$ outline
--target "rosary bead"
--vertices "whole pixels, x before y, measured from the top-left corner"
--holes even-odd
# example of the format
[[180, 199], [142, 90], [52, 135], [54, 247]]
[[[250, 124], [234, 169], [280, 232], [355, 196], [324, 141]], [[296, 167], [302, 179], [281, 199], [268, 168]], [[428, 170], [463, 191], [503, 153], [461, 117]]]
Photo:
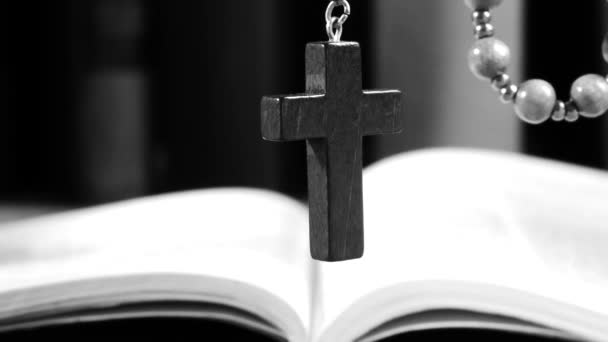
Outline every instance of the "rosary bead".
[[565, 120], [569, 122], [574, 122], [578, 120], [580, 116], [579, 111], [575, 103], [571, 100], [570, 101], [566, 103], [566, 115]]
[[[608, 112], [608, 76], [604, 77], [592, 74], [585, 75], [577, 79], [573, 84], [570, 92], [571, 98], [568, 102], [558, 101], [555, 90], [547, 81], [535, 79], [525, 82], [518, 87], [512, 83], [506, 71], [510, 63], [511, 55], [509, 48], [505, 43], [494, 37], [495, 31], [492, 21], [492, 15], [490, 11], [502, 4], [503, 0], [464, 0], [465, 5], [472, 10], [472, 19], [476, 41], [468, 53], [468, 65], [473, 74], [481, 80], [490, 79], [493, 89], [499, 91], [502, 102], [506, 103], [513, 102], [516, 114], [522, 120], [531, 124], [539, 124], [548, 120], [574, 122], [581, 117], [596, 118]], [[604, 60], [608, 63], [608, 34], [605, 34], [602, 44], [602, 52]]]
[[510, 62], [510, 51], [507, 45], [503, 42], [495, 38], [484, 38], [476, 41], [470, 50], [468, 56], [468, 63], [470, 68], [474, 75], [481, 79], [491, 79], [505, 72]]
[[479, 11], [474, 11], [472, 15], [473, 25], [478, 25], [487, 24], [491, 22], [492, 17], [490, 12], [486, 10], [483, 10]]
[[492, 86], [494, 90], [499, 91], [503, 88], [511, 84], [510, 78], [511, 77], [507, 74], [504, 73], [497, 76], [492, 79]]
[[579, 111], [576, 105], [573, 101], [569, 101], [566, 105], [566, 113], [565, 120], [568, 122], [576, 122], [579, 118]]
[[544, 122], [551, 117], [556, 101], [556, 94], [554, 89], [548, 82], [541, 80], [531, 80], [524, 83], [520, 86], [515, 98], [515, 112], [522, 120], [531, 124], [539, 124]]
[[605, 78], [598, 75], [590, 74], [581, 77], [574, 82], [571, 89], [571, 96], [578, 109], [581, 116], [593, 118], [603, 115], [608, 109], [608, 83]]
[[465, 0], [465, 3], [470, 9], [475, 10], [489, 10], [498, 6], [502, 3], [502, 0]]
[[519, 89], [516, 85], [510, 84], [499, 90], [500, 94], [500, 98], [503, 103], [507, 104], [513, 102]]
[[492, 24], [486, 23], [487, 24], [476, 25], [474, 29], [474, 35], [476, 39], [481, 39], [490, 37], [494, 36], [494, 28]]
[[552, 114], [552, 119], [557, 122], [560, 122], [564, 120], [566, 115], [566, 104], [562, 101], [557, 101]]

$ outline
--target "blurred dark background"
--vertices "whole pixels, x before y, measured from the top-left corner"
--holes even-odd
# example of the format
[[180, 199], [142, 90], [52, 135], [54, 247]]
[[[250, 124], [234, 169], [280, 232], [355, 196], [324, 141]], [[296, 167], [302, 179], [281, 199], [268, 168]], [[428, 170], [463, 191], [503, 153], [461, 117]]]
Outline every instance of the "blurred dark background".
[[[278, 144], [261, 141], [259, 126], [259, 101], [262, 95], [304, 91], [304, 44], [325, 39], [323, 14], [328, 0], [286, 1], [281, 0], [231, 1], [56, 0], [36, 3], [17, 1], [7, 2], [3, 8], [0, 115], [0, 200], [8, 205], [88, 205], [171, 191], [224, 186], [248, 186], [277, 190], [298, 198], [306, 197], [305, 149], [302, 143]], [[522, 152], [605, 169], [607, 161], [605, 119], [583, 120], [577, 124], [549, 123], [541, 127], [529, 127], [516, 120], [510, 107], [502, 105], [487, 83], [475, 80], [466, 67], [466, 52], [473, 41], [468, 10], [459, 0], [352, 0], [353, 14], [345, 26], [344, 40], [360, 41], [364, 60], [364, 86], [371, 88], [401, 88], [406, 94], [403, 135], [365, 139], [366, 164], [399, 152], [438, 146], [463, 146]], [[568, 96], [570, 84], [581, 74], [606, 72], [601, 52], [606, 10], [604, 1], [558, 2], [549, 0], [509, 1], [494, 12], [499, 36], [511, 46], [514, 57], [512, 73], [517, 80], [538, 76], [555, 84], [562, 99]]]

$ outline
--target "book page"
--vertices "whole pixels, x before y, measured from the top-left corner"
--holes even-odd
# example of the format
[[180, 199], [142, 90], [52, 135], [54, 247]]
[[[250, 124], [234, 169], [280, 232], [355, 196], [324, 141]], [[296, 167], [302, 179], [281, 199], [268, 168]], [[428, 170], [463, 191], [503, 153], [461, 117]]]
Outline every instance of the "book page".
[[462, 150], [432, 150], [401, 155], [380, 163], [365, 171], [364, 185], [366, 249], [363, 259], [343, 263], [322, 265], [319, 298], [315, 335], [325, 341], [344, 341], [358, 338], [374, 327], [405, 314], [438, 309], [457, 309], [500, 314], [559, 328], [588, 337], [608, 336], [608, 297], [604, 294], [608, 285], [608, 173], [512, 154]]
[[0, 320], [45, 311], [59, 310], [63, 306], [79, 310], [106, 305], [110, 306], [141, 301], [196, 301], [230, 305], [251, 312], [276, 325], [294, 340], [303, 340], [307, 332], [310, 313], [310, 291], [312, 263], [308, 250], [307, 211], [303, 205], [286, 197], [269, 192], [243, 189], [186, 192], [146, 198], [39, 218], [0, 227]]
[[440, 310], [417, 313], [398, 318], [383, 325], [373, 330], [361, 338], [356, 342], [373, 342], [378, 341], [398, 335], [431, 330], [462, 329], [496, 331], [509, 332], [529, 336], [565, 341], [575, 341], [578, 337], [569, 335], [563, 332], [536, 325], [513, 318], [494, 315], [454, 310]]

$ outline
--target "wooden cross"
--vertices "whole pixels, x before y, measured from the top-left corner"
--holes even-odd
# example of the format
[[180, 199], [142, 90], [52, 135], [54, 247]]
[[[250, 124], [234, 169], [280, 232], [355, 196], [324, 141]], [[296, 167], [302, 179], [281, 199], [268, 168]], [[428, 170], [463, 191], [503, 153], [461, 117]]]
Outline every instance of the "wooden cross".
[[401, 92], [397, 90], [375, 91], [362, 91], [361, 58], [359, 43], [350, 42], [321, 42], [308, 44], [306, 50], [306, 94], [289, 96], [263, 97], [261, 106], [263, 139], [274, 141], [287, 141], [306, 140], [307, 144], [311, 255], [315, 259], [325, 261], [340, 261], [359, 258], [363, 255], [362, 142], [362, 136], [395, 133], [400, 133], [400, 122]]

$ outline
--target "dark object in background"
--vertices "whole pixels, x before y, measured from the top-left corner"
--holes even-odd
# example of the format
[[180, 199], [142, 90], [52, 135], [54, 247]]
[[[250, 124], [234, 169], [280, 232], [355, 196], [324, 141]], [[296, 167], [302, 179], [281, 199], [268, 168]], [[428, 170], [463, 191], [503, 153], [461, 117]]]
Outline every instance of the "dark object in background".
[[263, 142], [259, 134], [259, 99], [264, 92], [280, 86], [282, 80], [291, 77], [280, 65], [290, 49], [289, 43], [282, 41], [281, 36], [291, 32], [292, 26], [286, 19], [288, 11], [281, 11], [278, 0], [265, 1], [183, 1], [178, 4], [166, 1], [148, 2], [150, 14], [150, 52], [153, 84], [150, 116], [153, 120], [151, 153], [153, 172], [153, 192], [160, 192], [223, 186], [246, 186], [272, 188], [280, 188], [284, 191], [297, 192], [303, 188], [303, 182], [282, 177], [292, 167], [305, 169], [305, 163], [291, 158], [294, 147], [278, 147]]
[[143, 63], [144, 8], [141, 0], [97, 0], [84, 2], [80, 1], [74, 2], [76, 13], [74, 27], [75, 62], [74, 66], [77, 77], [76, 86], [73, 96], [81, 101], [76, 103], [76, 149], [77, 163], [75, 167], [78, 176], [76, 181], [78, 198], [82, 201], [96, 203], [112, 201], [145, 195], [147, 183], [146, 143], [148, 130], [147, 105], [147, 77]]
[[[11, 146], [15, 140], [15, 120], [9, 113], [10, 103], [14, 102], [14, 99], [17, 95], [14, 87], [9, 80], [14, 79], [18, 71], [10, 67], [11, 64], [9, 55], [5, 53], [0, 53], [0, 148], [0, 193], [7, 193], [11, 188], [10, 180], [15, 179], [16, 150]], [[11, 35], [6, 29], [0, 35], [3, 42], [10, 42]], [[4, 13], [1, 20], [5, 20], [8, 14]]]
[[[264, 142], [259, 138], [259, 98], [264, 94], [281, 93], [302, 87], [302, 52], [307, 41], [326, 39], [323, 14], [329, 1], [317, 0], [301, 2], [274, 0], [236, 2], [187, 0], [177, 2], [118, 0], [56, 0], [32, 4], [18, 1], [7, 2], [3, 8], [6, 41], [1, 60], [2, 84], [0, 102], [0, 201], [92, 203], [136, 195], [205, 187], [230, 186], [249, 186], [273, 189], [301, 198], [306, 197], [306, 165], [303, 156], [304, 144], [277, 145]], [[554, 84], [561, 98], [567, 97], [571, 83], [584, 72], [602, 73], [605, 69], [600, 50], [606, 4], [600, 1], [579, 2], [575, 5], [547, 0], [525, 1], [527, 76], [544, 78]], [[606, 165], [606, 118], [582, 121], [575, 124], [551, 123], [540, 127], [524, 126], [524, 152], [599, 167]], [[135, 166], [114, 184], [133, 184], [133, 190], [103, 188], [105, 195], [86, 188], [83, 183], [93, 184], [97, 165], [116, 148], [82, 132], [99, 130], [107, 137], [114, 133], [112, 123], [82, 125], [81, 110], [88, 108], [91, 116], [114, 115], [123, 110], [136, 113], [126, 118], [121, 115], [116, 124], [124, 129], [120, 135], [144, 143], [145, 173], [141, 178]], [[92, 33], [83, 21], [100, 6], [129, 9], [129, 2], [139, 4], [144, 21], [143, 31], [122, 40], [140, 46], [133, 50], [128, 48], [110, 52], [97, 37], [90, 40], [81, 37]], [[368, 48], [363, 50], [364, 72], [369, 76], [374, 75], [374, 22], [380, 21], [375, 12], [378, 1], [364, 0], [352, 3], [353, 13], [345, 28], [344, 40], [358, 40]], [[144, 75], [116, 81], [94, 78], [105, 66], [117, 64]], [[114, 111], [110, 105], [96, 113], [87, 106], [87, 92], [127, 104]], [[386, 154], [369, 144], [372, 139], [365, 139], [364, 163]], [[121, 50], [136, 57], [90, 59], [95, 51], [122, 56]], [[123, 142], [122, 156], [134, 155], [141, 159], [141, 146], [126, 147]], [[405, 61], [412, 56], [410, 49], [400, 48], [392, 58]], [[129, 89], [135, 99], [125, 100], [122, 89]], [[373, 76], [364, 82], [365, 87], [375, 86]]]
[[[228, 2], [186, 0], [175, 3], [163, 1], [109, 0], [82, 1], [58, 0], [32, 5], [20, 2], [7, 3], [5, 10], [9, 39], [5, 51], [10, 51], [0, 70], [6, 70], [3, 86], [10, 89], [2, 100], [2, 129], [13, 132], [2, 136], [1, 145], [0, 200], [51, 203], [92, 204], [152, 193], [222, 186], [243, 186], [273, 189], [300, 198], [306, 197], [306, 164], [304, 143], [280, 146], [262, 141], [259, 134], [259, 97], [302, 87], [303, 60], [302, 55], [306, 41], [326, 39], [323, 15], [328, 1], [289, 2], [277, 0]], [[370, 37], [371, 1], [362, 1], [349, 21], [345, 36], [367, 43]]]
[[[259, 101], [263, 94], [275, 94], [303, 88], [304, 59], [303, 54], [306, 42], [326, 39], [324, 13], [329, 1], [321, 0], [298, 2], [274, 0], [260, 1], [184, 1], [178, 6], [168, 2], [159, 2], [152, 5], [154, 73], [154, 86], [153, 107], [155, 143], [154, 160], [160, 161], [156, 165], [155, 191], [169, 191], [203, 187], [232, 186], [252, 186], [272, 189], [300, 198], [306, 197], [306, 164], [304, 143], [274, 144], [263, 141], [260, 136]], [[367, 42], [370, 37], [371, 1], [361, 1], [357, 6], [357, 14], [350, 17], [345, 35]]]
[[8, 90], [6, 101], [2, 103], [1, 113], [3, 129], [11, 132], [2, 137], [0, 164], [2, 169], [0, 183], [1, 199], [57, 202], [73, 196], [71, 180], [75, 174], [73, 168], [71, 133], [73, 132], [69, 92], [71, 88], [70, 57], [70, 8], [67, 1], [59, 1], [32, 4], [18, 1], [4, 3], [2, 11], [6, 30], [2, 33], [7, 36], [2, 51], [3, 73], [2, 82]]
[[105, 202], [144, 194], [146, 166], [142, 160], [145, 146], [141, 139], [147, 129], [143, 120], [144, 82], [139, 72], [142, 62], [139, 54], [141, 39], [140, 5], [138, 0], [107, 0], [85, 1], [59, 0], [32, 5], [20, 2], [7, 3], [5, 7], [6, 21], [10, 31], [6, 46], [8, 57], [3, 67], [9, 71], [2, 82], [10, 89], [8, 100], [2, 106], [2, 120], [12, 132], [2, 140], [2, 169], [0, 183], [0, 199], [4, 201], [53, 204], [58, 203], [84, 204]]
[[[607, 28], [605, 24], [607, 7], [605, 1], [581, 1], [576, 4], [549, 0], [524, 1], [525, 25], [525, 79], [540, 78], [551, 83], [555, 88], [559, 99], [569, 100], [572, 83], [580, 76], [590, 73], [603, 75], [606, 71], [606, 64], [603, 60], [601, 46]], [[526, 153], [604, 169], [607, 165], [607, 145], [606, 134], [607, 122], [605, 117], [591, 120], [582, 118], [577, 123], [549, 122], [539, 126], [525, 125], [523, 133], [523, 148]], [[556, 24], [557, 21], [566, 24]]]

